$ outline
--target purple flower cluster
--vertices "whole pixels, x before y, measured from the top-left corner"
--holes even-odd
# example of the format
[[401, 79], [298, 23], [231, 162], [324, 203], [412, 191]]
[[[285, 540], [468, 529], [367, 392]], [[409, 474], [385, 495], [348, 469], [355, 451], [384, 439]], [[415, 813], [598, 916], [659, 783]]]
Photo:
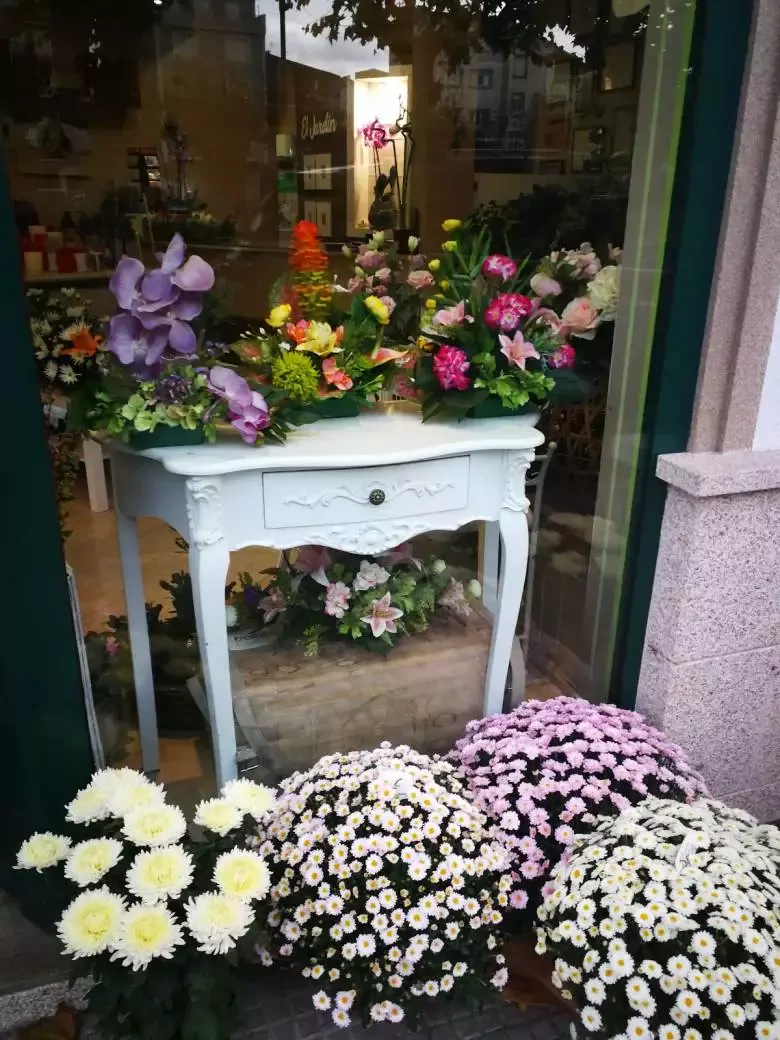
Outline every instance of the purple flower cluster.
[[496, 834], [514, 857], [510, 903], [517, 910], [538, 904], [548, 875], [578, 833], [590, 831], [599, 816], [614, 815], [650, 795], [687, 802], [706, 791], [703, 780], [687, 761], [684, 752], [636, 713], [608, 705], [596, 705], [578, 698], [559, 697], [546, 701], [526, 701], [510, 714], [496, 715], [470, 723], [451, 755], [468, 779], [477, 806], [495, 822]]
[[213, 287], [214, 272], [211, 266], [198, 256], [191, 256], [185, 260], [185, 242], [178, 233], [171, 240], [165, 253], [158, 256], [160, 267], [147, 272], [141, 260], [125, 256], [121, 257], [109, 285], [122, 311], [111, 318], [107, 346], [122, 363], [132, 367], [140, 377], [155, 374], [164, 351], [168, 348], [180, 355], [193, 356], [198, 341], [190, 322], [200, 314], [202, 307], [202, 294]]
[[228, 406], [227, 419], [239, 432], [246, 443], [254, 445], [260, 432], [270, 424], [269, 409], [264, 397], [258, 392], [251, 389], [245, 379], [232, 369], [216, 366], [210, 370], [208, 378], [208, 388], [212, 393], [226, 401]]

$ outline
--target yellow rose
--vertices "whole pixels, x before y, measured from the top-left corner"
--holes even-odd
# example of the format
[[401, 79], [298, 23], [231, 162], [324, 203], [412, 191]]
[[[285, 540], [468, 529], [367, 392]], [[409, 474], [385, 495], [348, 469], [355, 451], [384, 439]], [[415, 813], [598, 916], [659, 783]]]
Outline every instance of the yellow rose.
[[442, 249], [448, 252], [453, 252], [457, 250], [458, 246], [457, 241], [453, 240], [448, 240], [442, 243]]
[[365, 298], [364, 303], [366, 307], [379, 324], [384, 325], [388, 325], [390, 317], [388, 307], [377, 297], [372, 295]]
[[439, 270], [441, 263], [438, 258], [433, 258], [435, 259], [430, 260], [428, 264], [429, 269], [434, 272]]
[[448, 280], [445, 279], [440, 282], [440, 288], [445, 291], [448, 289], [450, 284]]
[[435, 299], [430, 298], [425, 301], [425, 308], [428, 310], [435, 310], [437, 306], [437, 303]]
[[271, 310], [270, 314], [266, 320], [267, 324], [274, 328], [280, 328], [290, 319], [293, 310], [289, 304], [282, 304], [275, 307]]
[[442, 228], [445, 232], [450, 233], [459, 229], [462, 225], [462, 221], [458, 219], [445, 219], [442, 224]]

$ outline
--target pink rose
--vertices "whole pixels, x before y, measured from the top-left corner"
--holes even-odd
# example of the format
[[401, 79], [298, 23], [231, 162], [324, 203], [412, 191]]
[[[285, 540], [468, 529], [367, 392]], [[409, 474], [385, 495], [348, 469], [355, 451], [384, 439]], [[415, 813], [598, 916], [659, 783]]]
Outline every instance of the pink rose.
[[535, 274], [530, 280], [530, 285], [533, 291], [541, 298], [560, 295], [562, 288], [559, 282], [550, 276], [542, 274]]
[[386, 284], [392, 281], [392, 271], [388, 268], [384, 267], [377, 271], [376, 276], [377, 280], [382, 283]]
[[423, 270], [414, 270], [409, 273], [406, 280], [408, 285], [415, 290], [424, 290], [435, 286], [435, 280], [433, 276], [429, 271]]
[[592, 340], [601, 321], [600, 313], [587, 296], [580, 296], [571, 301], [565, 308], [561, 316], [562, 329], [567, 329], [569, 334]]

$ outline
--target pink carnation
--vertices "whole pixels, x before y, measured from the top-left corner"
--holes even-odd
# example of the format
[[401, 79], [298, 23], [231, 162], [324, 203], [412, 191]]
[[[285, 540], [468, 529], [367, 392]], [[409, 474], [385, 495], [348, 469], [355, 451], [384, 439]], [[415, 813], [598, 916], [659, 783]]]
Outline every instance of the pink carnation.
[[465, 352], [459, 348], [449, 345], [440, 347], [433, 359], [433, 365], [434, 373], [442, 389], [447, 390], [453, 389], [461, 391], [468, 389], [470, 384], [466, 373], [470, 367], [470, 363]]
[[499, 254], [494, 254], [487, 257], [482, 264], [482, 273], [487, 276], [494, 276], [499, 278], [504, 281], [509, 281], [514, 278], [517, 272], [517, 263], [511, 258], [507, 256]]
[[537, 305], [531, 298], [517, 293], [501, 293], [488, 306], [484, 313], [485, 323], [490, 327], [505, 333], [515, 331], [522, 322], [534, 313]]
[[548, 359], [548, 364], [551, 368], [560, 369], [564, 369], [572, 367], [575, 361], [576, 353], [573, 347], [567, 343], [560, 346]]

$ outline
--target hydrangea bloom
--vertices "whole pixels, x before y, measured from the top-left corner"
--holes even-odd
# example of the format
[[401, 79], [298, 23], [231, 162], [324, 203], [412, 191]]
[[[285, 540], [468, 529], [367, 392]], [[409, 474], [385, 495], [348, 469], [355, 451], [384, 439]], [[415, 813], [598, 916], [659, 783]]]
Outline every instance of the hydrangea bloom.
[[609, 705], [598, 705], [576, 698], [559, 697], [548, 701], [526, 701], [511, 713], [470, 722], [464, 736], [457, 744], [452, 756], [467, 777], [478, 806], [495, 821], [497, 835], [511, 851], [513, 858], [511, 904], [517, 911], [536, 904], [549, 871], [580, 831], [591, 829], [599, 815], [613, 815], [651, 794], [678, 800], [690, 800], [705, 790], [703, 782], [687, 761], [683, 752], [637, 714]]
[[747, 814], [704, 798], [689, 805], [651, 798], [613, 819], [602, 820], [592, 834], [581, 836], [554, 870], [537, 918], [537, 951], [554, 957], [553, 983], [580, 1008], [582, 1027], [574, 1031], [603, 1037], [714, 1038], [718, 1040], [772, 1040], [780, 1035], [780, 833], [773, 827], [761, 827]]
[[407, 1016], [413, 1026], [427, 998], [442, 992], [478, 989], [490, 984], [502, 989], [507, 975], [495, 935], [507, 902], [506, 853], [488, 838], [485, 818], [466, 797], [465, 787], [450, 764], [430, 759], [404, 746], [393, 748], [384, 743], [379, 749], [324, 757], [309, 770], [283, 781], [275, 815], [260, 828], [254, 843], [272, 866], [271, 911], [266, 922], [271, 947], [260, 952], [264, 963], [273, 957], [301, 965], [304, 975], [318, 982], [313, 1005], [323, 1010], [339, 1010], [341, 1026], [354, 1017], [367, 1021], [398, 1021]]

